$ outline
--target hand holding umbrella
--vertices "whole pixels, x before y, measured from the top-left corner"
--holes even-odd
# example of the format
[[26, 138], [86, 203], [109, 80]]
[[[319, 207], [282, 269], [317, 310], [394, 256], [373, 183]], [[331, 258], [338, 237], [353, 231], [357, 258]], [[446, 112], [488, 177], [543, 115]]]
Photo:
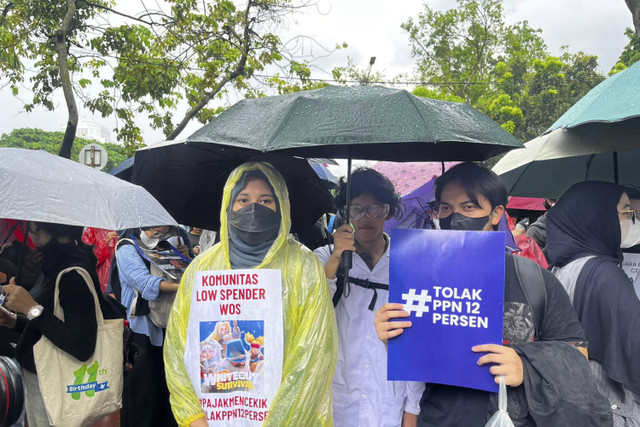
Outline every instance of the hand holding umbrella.
[[354, 236], [355, 229], [349, 224], [343, 224], [334, 232], [334, 249], [331, 257], [325, 266], [325, 274], [330, 279], [335, 279], [339, 267], [340, 267], [343, 254], [347, 251], [355, 251]]

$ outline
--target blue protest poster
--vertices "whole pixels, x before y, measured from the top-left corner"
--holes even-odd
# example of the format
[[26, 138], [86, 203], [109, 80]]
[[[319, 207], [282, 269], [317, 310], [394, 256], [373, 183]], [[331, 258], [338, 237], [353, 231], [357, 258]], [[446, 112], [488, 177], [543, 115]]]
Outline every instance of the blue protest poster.
[[477, 361], [482, 354], [470, 351], [473, 346], [481, 344], [502, 344], [504, 299], [505, 261], [505, 236], [503, 232], [399, 229], [394, 229], [390, 252], [390, 271], [389, 302], [405, 303], [405, 310], [410, 312], [412, 327], [405, 329], [401, 335], [388, 341], [388, 379], [417, 381], [458, 386], [497, 392], [498, 387], [489, 371], [489, 365], [478, 366]]

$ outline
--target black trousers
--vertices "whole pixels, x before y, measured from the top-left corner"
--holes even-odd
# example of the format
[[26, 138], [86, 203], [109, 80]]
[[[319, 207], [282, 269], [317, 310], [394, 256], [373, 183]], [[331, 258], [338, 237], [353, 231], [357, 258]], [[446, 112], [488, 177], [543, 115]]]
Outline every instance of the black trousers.
[[127, 427], [146, 427], [150, 426], [169, 427], [178, 426], [171, 411], [169, 400], [169, 392], [167, 386], [164, 367], [162, 347], [152, 346], [148, 336], [132, 332], [132, 340], [138, 347], [139, 352], [133, 369], [124, 373], [123, 407], [121, 414], [121, 425]]

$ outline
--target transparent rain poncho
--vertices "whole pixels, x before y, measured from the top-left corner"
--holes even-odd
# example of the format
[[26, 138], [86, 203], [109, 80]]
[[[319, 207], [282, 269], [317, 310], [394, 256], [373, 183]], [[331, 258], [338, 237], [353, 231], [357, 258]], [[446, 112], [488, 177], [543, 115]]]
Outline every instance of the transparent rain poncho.
[[291, 223], [289, 198], [285, 183], [280, 174], [267, 163], [245, 163], [233, 171], [225, 185], [221, 213], [220, 242], [192, 262], [183, 277], [172, 311], [167, 330], [164, 348], [165, 367], [173, 413], [179, 425], [185, 426], [205, 416], [184, 365], [184, 353], [190, 309], [193, 279], [197, 271], [230, 270], [227, 212], [233, 188], [246, 171], [257, 170], [263, 172], [274, 189], [280, 205], [281, 215], [280, 231], [261, 264], [255, 267], [263, 269], [280, 269], [282, 273], [282, 288], [284, 331], [284, 360], [280, 387], [271, 404], [264, 426], [332, 426], [331, 382], [337, 358], [337, 348], [335, 318], [323, 267], [314, 254], [288, 235]]

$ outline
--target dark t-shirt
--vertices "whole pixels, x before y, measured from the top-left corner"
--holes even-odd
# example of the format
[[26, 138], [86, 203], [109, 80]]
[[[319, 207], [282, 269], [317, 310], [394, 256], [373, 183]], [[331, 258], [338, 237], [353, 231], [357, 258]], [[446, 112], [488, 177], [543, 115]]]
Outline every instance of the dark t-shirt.
[[[427, 384], [420, 403], [421, 408], [418, 425], [422, 427], [431, 426], [445, 427], [450, 426], [484, 426], [497, 409], [496, 393], [460, 387], [437, 384]], [[562, 286], [552, 274], [541, 268], [547, 293], [547, 301], [540, 335], [542, 341], [559, 341], [570, 342], [585, 346], [585, 336], [568, 296]], [[532, 313], [518, 282], [512, 255], [507, 255], [505, 281], [505, 298], [503, 340], [504, 345], [518, 344], [533, 341], [535, 329]], [[529, 416], [524, 425], [535, 425]], [[478, 354], [479, 359], [483, 354]]]

